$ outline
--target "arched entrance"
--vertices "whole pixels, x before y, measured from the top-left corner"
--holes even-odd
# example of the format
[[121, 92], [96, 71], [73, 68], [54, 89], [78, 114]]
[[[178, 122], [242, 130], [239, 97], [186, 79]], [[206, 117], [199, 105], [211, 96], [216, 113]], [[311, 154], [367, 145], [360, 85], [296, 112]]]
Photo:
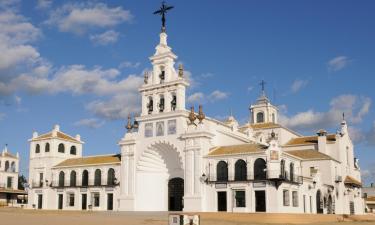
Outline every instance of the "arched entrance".
[[319, 214], [323, 214], [323, 203], [321, 199], [321, 192], [319, 189], [316, 194], [316, 205], [317, 213]]
[[168, 210], [171, 211], [181, 211], [183, 210], [183, 206], [184, 186], [184, 180], [181, 178], [172, 178], [174, 179], [170, 179], [168, 183]]
[[174, 145], [167, 142], [156, 142], [145, 149], [139, 156], [137, 160], [136, 177], [136, 184], [135, 188], [136, 196], [136, 210], [141, 211], [155, 211], [182, 210], [182, 200], [184, 192], [184, 170], [183, 159], [180, 153]]
[[332, 197], [333, 196], [329, 195], [327, 205], [327, 213], [329, 214], [333, 214], [333, 202]]

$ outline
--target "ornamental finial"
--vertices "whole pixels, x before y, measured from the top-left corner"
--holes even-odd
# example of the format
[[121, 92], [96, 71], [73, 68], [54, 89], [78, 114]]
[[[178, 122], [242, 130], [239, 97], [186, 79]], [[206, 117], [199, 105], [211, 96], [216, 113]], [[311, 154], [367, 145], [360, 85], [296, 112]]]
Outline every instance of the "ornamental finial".
[[205, 114], [203, 112], [202, 105], [199, 105], [199, 110], [197, 118], [198, 118], [200, 124], [202, 124], [202, 122], [205, 118]]

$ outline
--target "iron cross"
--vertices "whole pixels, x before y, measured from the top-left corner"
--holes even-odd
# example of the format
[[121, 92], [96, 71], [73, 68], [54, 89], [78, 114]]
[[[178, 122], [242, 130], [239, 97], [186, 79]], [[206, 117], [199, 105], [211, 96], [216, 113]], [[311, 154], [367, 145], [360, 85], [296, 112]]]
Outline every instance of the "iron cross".
[[167, 12], [167, 11], [172, 9], [173, 8], [175, 7], [171, 6], [167, 6], [164, 1], [163, 1], [161, 6], [159, 10], [156, 11], [152, 14], [158, 14], [162, 16], [162, 31], [165, 31], [166, 27], [165, 29], [165, 21], [166, 23], [165, 15]]
[[258, 84], [262, 87], [262, 91], [266, 90], [265, 89], [265, 85], [267, 83], [263, 80]]

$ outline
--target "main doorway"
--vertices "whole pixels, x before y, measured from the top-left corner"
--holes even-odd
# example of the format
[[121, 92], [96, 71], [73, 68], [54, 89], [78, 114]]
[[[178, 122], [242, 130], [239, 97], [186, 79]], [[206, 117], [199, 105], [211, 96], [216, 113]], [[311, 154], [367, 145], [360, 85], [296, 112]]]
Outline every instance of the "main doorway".
[[227, 211], [227, 192], [225, 191], [220, 191], [222, 192], [217, 192], [218, 202], [218, 211]]
[[82, 207], [81, 205], [82, 209], [82, 210], [86, 210], [87, 208], [87, 194], [82, 194]]
[[323, 214], [323, 203], [321, 199], [322, 199], [321, 196], [321, 192], [319, 189], [316, 194], [316, 203], [317, 213], [319, 214]]
[[59, 210], [63, 209], [63, 194], [58, 194], [58, 209], [61, 209]]
[[181, 211], [183, 210], [183, 206], [184, 186], [184, 180], [181, 178], [173, 178], [169, 180], [168, 185], [168, 210], [171, 211]]
[[113, 210], [113, 193], [108, 193], [107, 196], [107, 210]]
[[265, 191], [255, 191], [255, 204], [256, 208], [255, 211], [258, 212], [266, 212], [266, 195]]
[[43, 195], [42, 194], [38, 194], [38, 209], [42, 209], [43, 199]]

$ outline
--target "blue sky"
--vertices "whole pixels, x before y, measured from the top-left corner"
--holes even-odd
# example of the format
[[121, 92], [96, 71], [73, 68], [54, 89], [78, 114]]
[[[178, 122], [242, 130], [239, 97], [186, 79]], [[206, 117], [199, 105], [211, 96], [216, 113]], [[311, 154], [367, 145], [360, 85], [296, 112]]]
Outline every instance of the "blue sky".
[[[280, 107], [282, 123], [304, 134], [314, 134], [317, 129], [324, 128], [332, 132], [338, 128], [342, 112], [345, 112], [355, 144], [356, 155], [360, 158], [361, 167], [366, 181], [375, 180], [375, 161], [374, 157], [375, 135], [375, 120], [373, 104], [375, 93], [373, 89], [375, 65], [375, 2], [369, 1], [173, 1], [167, 3], [176, 6], [167, 16], [168, 43], [191, 75], [192, 85], [188, 92], [188, 106], [203, 103], [206, 114], [219, 119], [225, 118], [231, 110], [239, 122], [246, 122], [249, 115], [248, 107], [259, 95], [259, 81], [267, 81], [266, 91], [273, 102]], [[44, 0], [40, 1], [0, 0], [0, 145], [8, 143], [10, 151], [19, 151], [22, 158], [21, 171], [27, 174], [29, 145], [27, 141], [34, 130], [42, 133], [50, 131], [54, 124], [60, 124], [62, 130], [70, 135], [80, 134], [85, 143], [84, 155], [113, 153], [120, 152], [116, 142], [123, 136], [126, 114], [138, 112], [140, 105], [137, 87], [142, 81], [143, 71], [151, 68], [148, 59], [154, 52], [160, 29], [160, 18], [151, 13], [160, 6], [160, 1], [56, 1]]]

